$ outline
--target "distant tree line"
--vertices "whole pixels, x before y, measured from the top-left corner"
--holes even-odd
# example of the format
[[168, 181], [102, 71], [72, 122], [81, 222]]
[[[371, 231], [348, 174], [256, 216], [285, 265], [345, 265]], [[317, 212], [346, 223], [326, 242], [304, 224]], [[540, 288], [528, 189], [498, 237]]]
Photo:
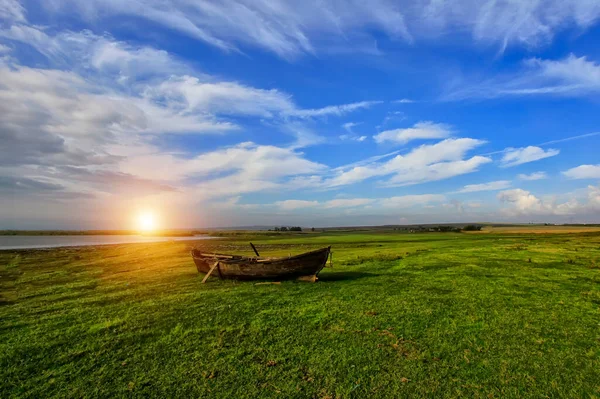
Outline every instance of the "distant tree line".
[[281, 227], [275, 227], [273, 230], [269, 229], [269, 231], [282, 232], [289, 232], [287, 231], [294, 232], [301, 232], [302, 230], [302, 228], [298, 226], [289, 227], [283, 226]]
[[453, 226], [444, 225], [434, 226], [412, 226], [396, 227], [392, 230], [399, 231], [407, 231], [412, 233], [419, 232], [451, 232], [458, 233], [464, 231], [481, 231], [483, 226], [471, 224], [472, 225], [467, 225], [461, 228], [461, 227], [455, 225]]
[[461, 232], [461, 228], [460, 227], [450, 226], [436, 226], [430, 228], [430, 231], [437, 232]]

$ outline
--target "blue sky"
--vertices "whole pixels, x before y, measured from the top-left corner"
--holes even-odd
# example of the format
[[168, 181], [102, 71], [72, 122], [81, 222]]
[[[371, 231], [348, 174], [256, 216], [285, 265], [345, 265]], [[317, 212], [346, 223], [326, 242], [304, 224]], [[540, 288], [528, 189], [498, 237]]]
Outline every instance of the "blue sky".
[[597, 2], [545, 0], [504, 2], [488, 1], [310, 1], [68, 0], [34, 1], [0, 0], [0, 228], [128, 228], [141, 210], [154, 212], [163, 227], [193, 227], [290, 224], [306, 226], [361, 225], [479, 221], [510, 222], [600, 222], [600, 111], [600, 6]]

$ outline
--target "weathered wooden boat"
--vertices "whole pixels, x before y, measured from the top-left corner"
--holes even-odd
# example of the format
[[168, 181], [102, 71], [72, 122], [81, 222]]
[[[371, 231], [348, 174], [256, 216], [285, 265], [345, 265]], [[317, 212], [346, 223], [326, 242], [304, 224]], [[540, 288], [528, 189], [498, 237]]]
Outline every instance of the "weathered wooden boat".
[[330, 247], [320, 249], [293, 256], [283, 257], [260, 257], [254, 246], [251, 244], [257, 256], [255, 257], [209, 253], [204, 253], [194, 248], [191, 253], [199, 273], [206, 273], [203, 283], [211, 275], [226, 279], [252, 280], [259, 279], [278, 280], [298, 278], [303, 280], [316, 281], [318, 274], [325, 266], [330, 254]]

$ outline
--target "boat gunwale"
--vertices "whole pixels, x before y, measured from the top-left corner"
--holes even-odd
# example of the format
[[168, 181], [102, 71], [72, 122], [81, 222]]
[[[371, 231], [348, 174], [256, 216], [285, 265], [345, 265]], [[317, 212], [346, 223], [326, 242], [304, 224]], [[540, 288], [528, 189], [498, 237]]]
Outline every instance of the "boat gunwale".
[[227, 257], [224, 259], [219, 259], [219, 261], [225, 263], [232, 262], [246, 261], [261, 262], [284, 261], [291, 260], [313, 254], [326, 251], [330, 253], [331, 251], [331, 246], [326, 247], [299, 254], [293, 256], [283, 257], [255, 257], [240, 255], [221, 254], [215, 253], [206, 253], [198, 252], [199, 257], [196, 254], [197, 249], [192, 249], [191, 254], [194, 259], [202, 259], [211, 258], [216, 259], [219, 257]]

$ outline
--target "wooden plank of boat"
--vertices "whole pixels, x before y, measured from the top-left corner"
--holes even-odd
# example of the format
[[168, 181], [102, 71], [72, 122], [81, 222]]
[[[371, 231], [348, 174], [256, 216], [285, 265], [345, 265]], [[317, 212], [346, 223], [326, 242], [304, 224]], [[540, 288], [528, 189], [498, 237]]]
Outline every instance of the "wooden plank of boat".
[[252, 248], [257, 257], [260, 257], [260, 255], [255, 246], [251, 243], [250, 244], [250, 245]]
[[209, 271], [205, 276], [202, 281], [201, 283], [204, 284], [208, 278], [212, 273], [214, 270], [219, 264], [218, 260], [217, 262], [214, 263], [214, 264]]
[[207, 257], [220, 258], [227, 258], [232, 259], [240, 257], [239, 258], [243, 257], [242, 256], [230, 255], [211, 253], [200, 253], [199, 255]]
[[329, 256], [330, 251], [330, 247], [320, 249], [293, 256], [276, 258], [270, 257], [253, 257], [233, 255], [203, 253], [197, 250], [192, 250], [192, 256], [197, 268], [200, 273], [208, 273], [215, 261], [219, 260], [219, 277], [227, 279], [238, 279], [243, 280], [260, 279], [281, 280], [302, 277], [311, 281], [315, 281], [318, 274], [325, 266]]

